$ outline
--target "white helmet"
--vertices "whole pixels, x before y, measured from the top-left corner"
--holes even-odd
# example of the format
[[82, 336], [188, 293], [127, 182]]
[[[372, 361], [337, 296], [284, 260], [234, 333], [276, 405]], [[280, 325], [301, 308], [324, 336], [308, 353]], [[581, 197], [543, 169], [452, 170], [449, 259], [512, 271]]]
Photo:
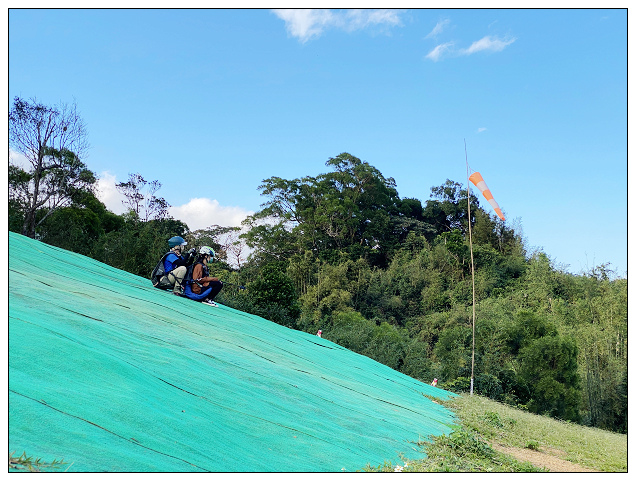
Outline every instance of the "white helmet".
[[215, 257], [215, 253], [213, 249], [211, 247], [207, 246], [202, 246], [201, 248], [200, 246], [199, 253], [201, 255], [207, 255], [213, 258]]

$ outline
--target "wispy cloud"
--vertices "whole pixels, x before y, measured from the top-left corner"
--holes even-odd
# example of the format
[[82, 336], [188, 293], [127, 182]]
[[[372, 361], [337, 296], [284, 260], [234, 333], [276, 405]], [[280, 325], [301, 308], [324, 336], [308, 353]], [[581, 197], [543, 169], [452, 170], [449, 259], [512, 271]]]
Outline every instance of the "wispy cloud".
[[272, 10], [278, 17], [285, 21], [287, 30], [290, 35], [298, 38], [303, 43], [314, 37], [319, 36], [325, 28], [334, 22], [333, 15], [330, 10], [322, 10], [308, 9], [304, 10], [288, 9], [286, 10]]
[[477, 133], [481, 133], [487, 130], [487, 128], [483, 127], [481, 127], [477, 129]]
[[345, 28], [351, 31], [363, 29], [375, 26], [387, 26], [392, 27], [401, 25], [401, 21], [399, 17], [399, 11], [390, 9], [368, 10], [364, 9], [364, 10], [357, 9], [355, 10], [349, 10], [344, 14]]
[[514, 42], [517, 38], [502, 40], [498, 38], [489, 36], [486, 36], [481, 39], [474, 42], [469, 48], [461, 50], [459, 53], [463, 55], [470, 55], [477, 52], [484, 51], [490, 51], [497, 52], [501, 51], [506, 47]]
[[446, 19], [439, 21], [433, 29], [425, 38], [434, 38], [436, 37], [443, 32], [446, 27], [446, 26], [450, 24], [450, 20], [449, 19]]
[[499, 52], [516, 41], [516, 38], [508, 38], [503, 40], [496, 37], [486, 36], [481, 39], [472, 43], [471, 46], [465, 49], [452, 49], [454, 43], [450, 42], [438, 45], [424, 57], [436, 62], [449, 55], [456, 56], [465, 56], [474, 54], [478, 52], [490, 51], [491, 52]]
[[349, 32], [375, 27], [393, 27], [402, 25], [398, 10], [366, 10], [355, 10], [335, 11], [327, 9], [277, 9], [273, 11], [280, 19], [284, 20], [289, 35], [298, 38], [300, 42], [304, 43], [313, 38], [317, 38], [328, 28], [337, 28]]
[[427, 54], [425, 58], [427, 58], [433, 61], [437, 62], [445, 53], [451, 49], [454, 44], [452, 41], [447, 43], [441, 44], [435, 47], [432, 51]]

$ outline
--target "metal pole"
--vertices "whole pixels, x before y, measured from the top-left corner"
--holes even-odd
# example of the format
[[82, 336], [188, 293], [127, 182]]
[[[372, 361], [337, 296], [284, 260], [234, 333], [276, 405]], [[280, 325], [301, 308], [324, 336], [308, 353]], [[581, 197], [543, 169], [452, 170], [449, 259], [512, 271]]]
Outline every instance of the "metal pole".
[[467, 176], [467, 190], [468, 212], [469, 242], [470, 246], [471, 262], [472, 284], [472, 353], [471, 370], [470, 393], [471, 397], [473, 395], [474, 377], [475, 353], [475, 285], [474, 264], [472, 242], [472, 231], [471, 224], [470, 203], [469, 170], [467, 156], [466, 142], [464, 138], [465, 146]]

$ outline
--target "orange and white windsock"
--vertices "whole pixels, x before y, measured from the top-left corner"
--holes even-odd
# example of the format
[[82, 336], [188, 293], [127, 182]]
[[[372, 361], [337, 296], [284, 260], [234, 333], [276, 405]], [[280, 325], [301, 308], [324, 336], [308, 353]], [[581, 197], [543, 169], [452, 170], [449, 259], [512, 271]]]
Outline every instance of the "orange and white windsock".
[[479, 172], [475, 172], [468, 178], [482, 193], [486, 199], [491, 205], [501, 220], [506, 220], [499, 206], [495, 200], [494, 200], [493, 196]]

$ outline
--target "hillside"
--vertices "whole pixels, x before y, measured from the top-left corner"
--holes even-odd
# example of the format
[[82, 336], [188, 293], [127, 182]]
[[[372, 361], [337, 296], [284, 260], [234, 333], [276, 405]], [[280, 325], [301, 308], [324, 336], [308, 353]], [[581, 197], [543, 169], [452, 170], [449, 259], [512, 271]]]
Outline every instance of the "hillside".
[[539, 415], [498, 402], [483, 396], [464, 393], [441, 403], [456, 412], [458, 420], [457, 426], [451, 434], [435, 437], [433, 442], [428, 441], [421, 444], [428, 457], [416, 460], [404, 459], [397, 465], [387, 463], [368, 467], [367, 471], [444, 472], [536, 472], [545, 471], [566, 473], [571, 472], [626, 472], [628, 465], [627, 435], [559, 420]]
[[329, 341], [223, 306], [216, 309], [154, 289], [148, 280], [73, 253], [10, 232], [9, 293], [9, 450], [17, 455], [24, 453], [49, 461], [64, 458], [69, 471], [172, 472], [354, 471], [366, 465], [398, 460], [401, 453], [410, 458], [422, 457], [414, 443], [426, 437], [448, 433], [455, 420], [452, 412], [428, 398], [448, 399], [452, 394], [416, 380]]
[[521, 461], [526, 461], [553, 472], [585, 472], [589, 471], [620, 472], [627, 471], [627, 435], [581, 425], [534, 414], [478, 395], [472, 396], [466, 394], [451, 399], [443, 403], [456, 413], [463, 428], [477, 432], [495, 449], [510, 455]]

